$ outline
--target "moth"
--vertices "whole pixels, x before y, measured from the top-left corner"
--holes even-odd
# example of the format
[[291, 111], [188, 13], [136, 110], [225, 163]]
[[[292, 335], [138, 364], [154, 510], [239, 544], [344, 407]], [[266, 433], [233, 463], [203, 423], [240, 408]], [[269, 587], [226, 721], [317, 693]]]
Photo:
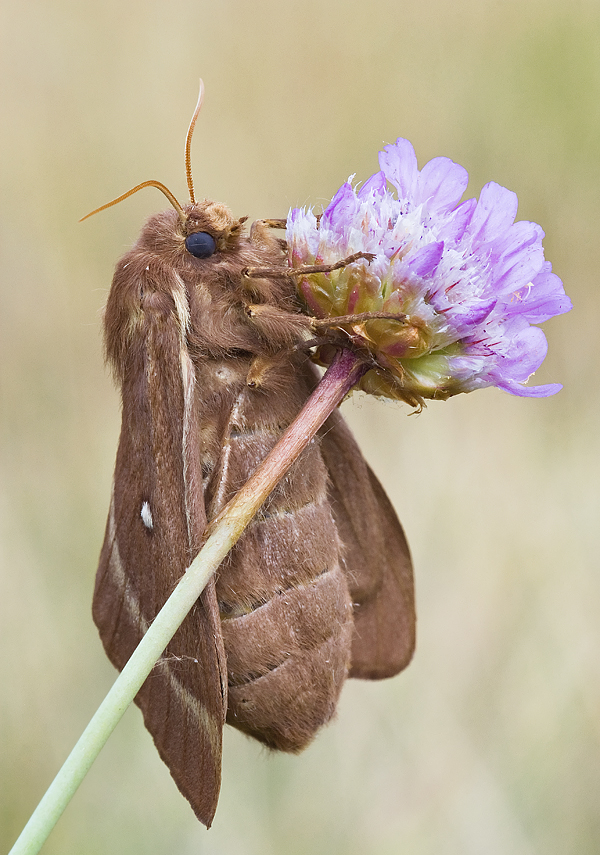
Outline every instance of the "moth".
[[[319, 379], [307, 337], [307, 325], [287, 263], [285, 244], [273, 232], [286, 221], [255, 221], [248, 233], [223, 203], [195, 199], [190, 163], [191, 137], [202, 98], [202, 93], [186, 138], [186, 170], [191, 203], [181, 206], [165, 186], [155, 181], [145, 182], [102, 208], [109, 207], [144, 186], [157, 186], [171, 200], [172, 208], [149, 218], [133, 248], [117, 263], [104, 315], [105, 350], [122, 395], [122, 420], [108, 520], [95, 583], [93, 616], [109, 659], [121, 669], [200, 548], [206, 526], [242, 486], [299, 411]], [[407, 665], [413, 652], [415, 619], [411, 560], [404, 532], [385, 493], [337, 410], [269, 497], [195, 605], [135, 698], [160, 754], [200, 821], [209, 827], [214, 817], [220, 788], [223, 726], [226, 722], [274, 749], [299, 753], [332, 716], [346, 677], [377, 679], [394, 675]]]

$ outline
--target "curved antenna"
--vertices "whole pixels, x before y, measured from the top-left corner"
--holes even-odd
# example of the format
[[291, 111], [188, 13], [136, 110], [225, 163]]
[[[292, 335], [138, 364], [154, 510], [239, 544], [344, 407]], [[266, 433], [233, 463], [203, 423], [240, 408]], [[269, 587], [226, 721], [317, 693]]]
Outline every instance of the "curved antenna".
[[169, 189], [165, 185], [158, 181], [153, 180], [149, 180], [135, 186], [127, 192], [123, 194], [111, 201], [101, 206], [89, 213], [80, 220], [81, 222], [97, 213], [115, 205], [129, 197], [141, 189], [150, 186], [156, 187], [165, 195], [177, 212], [182, 223], [185, 224], [186, 220], [185, 214], [181, 205]]
[[194, 192], [193, 181], [191, 167], [191, 142], [195, 124], [203, 102], [204, 96], [204, 84], [202, 79], [200, 79], [200, 87], [198, 101], [187, 132], [185, 148], [185, 162], [186, 176], [190, 197], [190, 201], [192, 204], [196, 203]]

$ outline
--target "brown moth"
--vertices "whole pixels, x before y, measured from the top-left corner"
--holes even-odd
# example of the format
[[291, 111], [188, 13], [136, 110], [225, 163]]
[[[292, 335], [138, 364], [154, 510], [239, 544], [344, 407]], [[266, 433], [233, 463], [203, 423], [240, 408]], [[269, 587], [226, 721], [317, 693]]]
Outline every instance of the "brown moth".
[[[200, 547], [206, 526], [245, 482], [301, 408], [318, 381], [307, 343], [307, 320], [297, 301], [292, 278], [288, 274], [284, 242], [274, 237], [271, 227], [284, 221], [258, 221], [244, 234], [244, 218], [236, 219], [222, 203], [195, 200], [190, 168], [191, 136], [201, 101], [200, 97], [185, 143], [190, 204], [181, 207], [165, 187], [154, 180], [137, 187], [155, 185], [167, 195], [174, 208], [149, 218], [133, 248], [118, 262], [104, 314], [105, 351], [122, 392], [122, 422], [108, 522], [95, 585], [93, 615], [108, 656], [117, 668], [122, 668]], [[415, 618], [411, 561], [403, 530], [389, 501], [338, 412], [334, 413], [271, 495], [186, 618], [136, 698], [160, 754], [199, 819], [210, 827], [219, 797], [223, 724], [228, 723], [274, 749], [299, 753], [332, 716], [346, 676], [375, 679], [393, 676], [408, 664], [413, 651]], [[247, 275], [258, 267], [265, 277]]]

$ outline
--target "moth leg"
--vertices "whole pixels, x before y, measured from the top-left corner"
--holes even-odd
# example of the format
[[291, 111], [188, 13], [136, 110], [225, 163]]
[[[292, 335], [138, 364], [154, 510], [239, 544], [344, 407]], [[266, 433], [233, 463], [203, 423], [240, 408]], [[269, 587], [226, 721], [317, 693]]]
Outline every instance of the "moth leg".
[[286, 219], [262, 219], [253, 222], [250, 229], [250, 242], [255, 246], [262, 249], [267, 248], [272, 248], [274, 244], [283, 251], [287, 251], [287, 242], [272, 235], [270, 230], [274, 228], [282, 229], [286, 228]]
[[293, 349], [298, 351], [309, 350], [323, 346], [332, 344], [330, 336], [319, 336], [297, 343]]
[[253, 227], [257, 225], [263, 225], [267, 227], [279, 229], [286, 229], [287, 225], [287, 218], [266, 218], [256, 221], [253, 225]]
[[302, 266], [289, 270], [286, 275], [291, 276], [302, 276], [314, 273], [329, 273], [350, 265], [360, 260], [365, 260], [369, 263], [373, 261], [376, 257], [376, 253], [361, 252], [357, 252], [332, 264], [312, 265], [308, 265]]
[[410, 321], [409, 316], [403, 313], [369, 312], [340, 316], [333, 316], [321, 319], [312, 317], [311, 322], [312, 327], [316, 329], [326, 328], [332, 326], [339, 326], [345, 324], [358, 324], [373, 320], [389, 320], [404, 324]]
[[242, 270], [242, 275], [248, 278], [278, 278], [282, 276], [290, 277], [301, 276], [317, 273], [330, 273], [334, 271], [345, 267], [362, 259], [370, 262], [374, 260], [376, 256], [374, 253], [358, 252], [332, 264], [314, 265], [308, 265], [295, 268], [279, 268], [271, 267], [267, 268], [251, 267], [247, 267]]
[[259, 389], [263, 387], [266, 376], [275, 366], [276, 362], [282, 361], [272, 357], [258, 356], [253, 359], [248, 372], [246, 380], [246, 385], [253, 389]]
[[[265, 218], [256, 222], [262, 223], [272, 228], [283, 229], [287, 229], [287, 218]], [[322, 219], [322, 214], [317, 214], [316, 217], [317, 223], [320, 223], [321, 217]]]
[[288, 346], [292, 347], [312, 329], [312, 318], [299, 312], [295, 312], [288, 309], [268, 304], [262, 303], [260, 304], [247, 304], [244, 309], [247, 316], [262, 335], [269, 339], [285, 340]]

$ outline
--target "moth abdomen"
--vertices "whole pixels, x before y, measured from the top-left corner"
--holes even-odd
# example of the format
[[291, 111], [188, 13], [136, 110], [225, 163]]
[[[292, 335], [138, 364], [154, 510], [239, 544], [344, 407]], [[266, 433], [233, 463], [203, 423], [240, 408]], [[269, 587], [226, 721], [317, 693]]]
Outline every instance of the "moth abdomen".
[[265, 604], [243, 616], [221, 621], [228, 665], [229, 701], [227, 717], [229, 723], [272, 748], [290, 752], [299, 752], [311, 741], [318, 729], [332, 717], [350, 664], [350, 645], [352, 629], [352, 609], [346, 581], [338, 564], [322, 572], [307, 585], [291, 588], [274, 596]]

